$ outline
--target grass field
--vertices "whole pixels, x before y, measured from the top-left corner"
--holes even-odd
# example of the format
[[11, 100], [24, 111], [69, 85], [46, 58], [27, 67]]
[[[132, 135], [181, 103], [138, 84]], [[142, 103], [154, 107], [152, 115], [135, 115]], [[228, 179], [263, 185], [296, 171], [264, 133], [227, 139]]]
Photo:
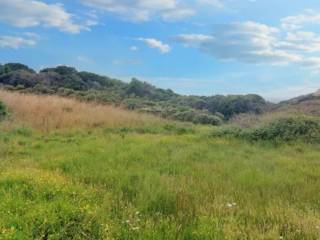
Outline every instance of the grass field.
[[215, 240], [224, 239], [320, 239], [320, 146], [316, 144], [293, 143], [276, 145], [269, 142], [251, 143], [230, 138], [210, 137], [207, 133], [216, 130], [210, 127], [202, 127], [168, 122], [159, 119], [109, 107], [77, 102], [56, 97], [22, 95], [1, 91], [0, 98], [10, 109], [10, 116], [0, 124], [0, 239], [155, 239]]

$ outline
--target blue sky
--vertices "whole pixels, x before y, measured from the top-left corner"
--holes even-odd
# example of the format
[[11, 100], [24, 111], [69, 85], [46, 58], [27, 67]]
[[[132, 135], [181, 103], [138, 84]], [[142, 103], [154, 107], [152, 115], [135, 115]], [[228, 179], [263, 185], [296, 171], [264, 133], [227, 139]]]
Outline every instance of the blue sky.
[[312, 92], [320, 88], [320, 6], [318, 0], [66, 0], [0, 0], [0, 63], [19, 62], [27, 64], [37, 70], [48, 66], [65, 65], [74, 66], [80, 70], [85, 70], [129, 81], [133, 76], [163, 88], [170, 88], [179, 93], [201, 95], [257, 93], [272, 101], [277, 101]]

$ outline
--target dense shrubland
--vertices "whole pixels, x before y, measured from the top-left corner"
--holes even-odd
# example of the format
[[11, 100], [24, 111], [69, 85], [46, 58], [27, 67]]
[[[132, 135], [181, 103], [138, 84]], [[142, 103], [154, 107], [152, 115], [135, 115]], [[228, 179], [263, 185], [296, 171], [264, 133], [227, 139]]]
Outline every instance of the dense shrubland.
[[57, 94], [62, 96], [75, 97], [84, 100], [102, 102], [124, 107], [128, 109], [154, 114], [165, 118], [202, 124], [206, 124], [217, 125], [237, 114], [244, 113], [252, 113], [257, 114], [261, 113], [267, 104], [263, 98], [257, 95], [234, 95], [224, 96], [220, 95], [207, 97], [205, 96], [185, 96], [177, 94], [169, 89], [166, 90], [158, 88], [147, 83], [134, 79], [129, 83], [87, 72], [79, 72], [74, 68], [63, 66], [43, 69], [38, 73], [26, 66], [21, 64], [6, 64], [0, 67], [0, 84], [8, 89], [48, 94]]
[[230, 126], [222, 128], [219, 130], [214, 132], [212, 136], [229, 136], [248, 140], [252, 141], [256, 141], [263, 140], [275, 142], [281, 142], [285, 143], [289, 141], [293, 141], [316, 142], [320, 142], [320, 122], [318, 118], [311, 117], [305, 116], [294, 116], [290, 117], [285, 117], [275, 118], [270, 120], [266, 122], [260, 122], [253, 126], [246, 128], [234, 126]]

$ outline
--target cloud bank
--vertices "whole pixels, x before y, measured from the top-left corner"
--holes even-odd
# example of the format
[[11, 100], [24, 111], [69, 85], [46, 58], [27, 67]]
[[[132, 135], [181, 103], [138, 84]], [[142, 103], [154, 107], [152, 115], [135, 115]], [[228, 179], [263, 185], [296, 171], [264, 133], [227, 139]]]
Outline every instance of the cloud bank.
[[[302, 30], [304, 21], [300, 19], [309, 19], [306, 17], [302, 18], [299, 16], [295, 22], [295, 26], [301, 26], [293, 28], [300, 30], [290, 30], [294, 27], [283, 26], [287, 18], [281, 19], [281, 27], [275, 27], [251, 21], [230, 23], [229, 24], [215, 25], [213, 32], [207, 35], [203, 34], [182, 34], [174, 37], [174, 40], [181, 43], [186, 47], [195, 48], [205, 53], [210, 55], [219, 60], [231, 61], [235, 61], [252, 64], [262, 64], [279, 65], [296, 64], [314, 70], [320, 71], [320, 59], [316, 54], [320, 52], [320, 36], [314, 32]], [[317, 19], [313, 16], [309, 17], [314, 20]], [[295, 17], [291, 15], [290, 19]]]
[[18, 49], [25, 46], [32, 46], [36, 45], [38, 37], [37, 35], [30, 33], [25, 33], [24, 36], [16, 36], [0, 35], [0, 48], [7, 48]]
[[159, 18], [165, 21], [176, 21], [184, 19], [192, 16], [196, 14], [196, 10], [198, 6], [202, 5], [208, 5], [212, 7], [218, 8], [222, 8], [223, 4], [221, 0], [192, 0], [188, 1], [172, 0], [130, 0], [132, 1], [124, 0], [79, 0], [84, 4], [91, 7], [107, 12], [113, 13], [118, 15], [127, 20], [139, 22], [149, 21], [155, 19]]
[[41, 27], [55, 28], [61, 31], [71, 33], [78, 33], [84, 30], [89, 30], [91, 26], [97, 23], [88, 20], [83, 23], [76, 23], [73, 15], [64, 9], [63, 5], [59, 4], [47, 4], [41, 1], [33, 0], [0, 0], [0, 22], [8, 24], [13, 26], [22, 28], [42, 26]]

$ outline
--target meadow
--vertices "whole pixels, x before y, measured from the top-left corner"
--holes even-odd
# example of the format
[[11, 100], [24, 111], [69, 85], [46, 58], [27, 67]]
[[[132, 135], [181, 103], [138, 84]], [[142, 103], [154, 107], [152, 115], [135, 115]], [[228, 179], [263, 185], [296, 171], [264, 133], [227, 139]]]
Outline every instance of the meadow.
[[173, 122], [108, 106], [51, 96], [39, 96], [0, 91], [0, 99], [9, 108], [9, 114], [0, 124], [0, 239], [116, 239], [127, 240], [131, 239], [214, 240], [231, 239], [285, 239], [320, 239], [320, 145], [316, 143], [308, 144], [301, 141], [278, 143], [267, 141], [252, 142], [240, 139], [209, 134], [220, 128]]

